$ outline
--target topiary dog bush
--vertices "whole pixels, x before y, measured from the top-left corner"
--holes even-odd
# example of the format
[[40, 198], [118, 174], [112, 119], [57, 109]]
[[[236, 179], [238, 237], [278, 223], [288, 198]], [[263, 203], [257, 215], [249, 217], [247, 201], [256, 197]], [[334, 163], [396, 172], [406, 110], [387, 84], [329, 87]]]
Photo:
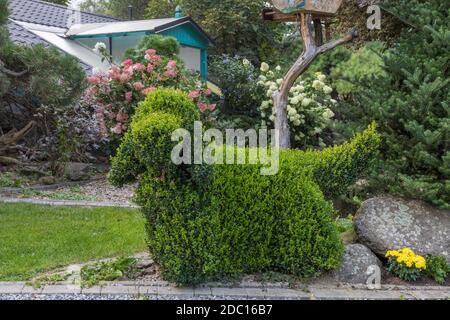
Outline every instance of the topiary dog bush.
[[329, 201], [325, 200], [323, 189], [327, 195], [335, 194], [352, 184], [374, 156], [379, 139], [373, 126], [349, 143], [320, 152], [291, 150], [282, 151], [280, 157], [280, 169], [277, 175], [265, 176], [260, 175], [260, 165], [175, 165], [170, 162], [170, 151], [176, 143], [171, 141], [171, 132], [180, 127], [191, 129], [194, 121], [200, 117], [194, 103], [182, 92], [170, 89], [160, 89], [150, 94], [139, 108], [113, 162], [110, 179], [113, 184], [121, 185], [139, 178], [136, 198], [147, 219], [148, 245], [155, 261], [160, 264], [163, 276], [168, 280], [180, 284], [197, 284], [205, 281], [237, 276], [243, 273], [275, 270], [305, 277], [313, 276], [339, 266], [343, 247], [332, 217], [333, 209]]

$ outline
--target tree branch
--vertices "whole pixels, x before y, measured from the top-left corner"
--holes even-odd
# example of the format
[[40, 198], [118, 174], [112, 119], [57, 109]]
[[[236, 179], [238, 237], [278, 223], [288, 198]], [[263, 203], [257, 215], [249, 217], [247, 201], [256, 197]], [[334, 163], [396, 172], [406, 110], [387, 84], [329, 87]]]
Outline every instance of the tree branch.
[[318, 54], [321, 54], [332, 49], [333, 49], [338, 46], [346, 43], [351, 41], [355, 38], [358, 37], [358, 32], [355, 30], [352, 31], [352, 32], [345, 36], [341, 38], [331, 42], [327, 43], [323, 45], [318, 48]]

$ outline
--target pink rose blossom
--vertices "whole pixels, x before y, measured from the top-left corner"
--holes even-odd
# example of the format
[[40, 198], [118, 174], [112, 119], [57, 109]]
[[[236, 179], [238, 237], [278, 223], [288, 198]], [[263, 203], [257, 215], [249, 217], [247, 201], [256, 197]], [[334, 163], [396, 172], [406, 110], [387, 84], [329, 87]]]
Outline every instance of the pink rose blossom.
[[135, 82], [133, 85], [134, 89], [137, 91], [141, 91], [145, 87], [142, 82]]
[[109, 77], [113, 80], [119, 80], [120, 78], [120, 68], [115, 65], [113, 65], [109, 71]]
[[127, 102], [131, 102], [133, 97], [131, 90], [130, 92], [125, 93], [125, 98]]
[[177, 66], [177, 62], [174, 60], [170, 60], [167, 64], [166, 69], [175, 69]]
[[133, 65], [133, 60], [131, 59], [127, 59], [122, 62], [122, 66], [127, 67], [129, 67]]
[[207, 111], [208, 105], [205, 103], [201, 102], [197, 104], [198, 107], [201, 112], [204, 112], [206, 109]]
[[211, 111], [214, 111], [216, 107], [216, 104], [209, 104], [207, 108]]
[[123, 132], [123, 128], [121, 123], [117, 123], [111, 130], [112, 133], [120, 135]]
[[212, 94], [212, 90], [208, 88], [208, 89], [205, 90], [205, 94], [206, 96], [210, 96]]
[[89, 83], [93, 85], [97, 85], [101, 83], [101, 78], [99, 76], [95, 75], [91, 76], [90, 75], [87, 79]]
[[121, 74], [120, 77], [120, 82], [124, 83], [129, 81], [132, 75], [133, 74], [127, 73], [129, 72], [125, 72]]
[[153, 65], [149, 63], [147, 66], [147, 70], [146, 68], [147, 73], [152, 73], [154, 69]]
[[121, 111], [117, 114], [116, 120], [119, 122], [123, 122], [122, 123], [127, 121], [129, 117], [125, 112]]
[[152, 49], [148, 49], [147, 51], [146, 49], [145, 59], [149, 61], [154, 63], [155, 64], [159, 64], [161, 62], [161, 58], [160, 56], [156, 54], [156, 50]]
[[173, 78], [177, 77], [178, 73], [174, 70], [168, 70], [164, 72], [164, 76], [169, 78]]
[[191, 91], [188, 95], [189, 98], [194, 99], [198, 98], [200, 95], [199, 91], [195, 90], [193, 91]]
[[144, 65], [140, 63], [137, 63], [132, 66], [133, 70], [139, 71], [143, 71], [145, 68], [145, 66]]

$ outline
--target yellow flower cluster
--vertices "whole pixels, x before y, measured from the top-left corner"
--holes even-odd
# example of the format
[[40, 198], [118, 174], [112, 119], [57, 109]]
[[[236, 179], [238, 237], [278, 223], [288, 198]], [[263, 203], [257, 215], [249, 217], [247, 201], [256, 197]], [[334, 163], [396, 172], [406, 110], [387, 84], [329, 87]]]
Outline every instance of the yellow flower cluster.
[[419, 255], [416, 255], [411, 249], [407, 248], [402, 248], [404, 249], [396, 250], [388, 250], [385, 256], [388, 258], [393, 257], [395, 257], [397, 262], [406, 266], [410, 268], [414, 267], [418, 269], [426, 269], [426, 262], [425, 258]]

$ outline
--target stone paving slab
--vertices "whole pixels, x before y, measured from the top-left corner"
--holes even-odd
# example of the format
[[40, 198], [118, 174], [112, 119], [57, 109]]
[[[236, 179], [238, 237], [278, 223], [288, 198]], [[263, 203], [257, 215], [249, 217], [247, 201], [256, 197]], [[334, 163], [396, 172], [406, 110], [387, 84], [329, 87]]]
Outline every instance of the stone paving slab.
[[397, 286], [395, 290], [390, 286], [383, 286], [381, 290], [370, 290], [361, 288], [341, 287], [331, 286], [327, 288], [323, 286], [316, 287], [311, 285], [301, 289], [255, 286], [257, 287], [213, 287], [205, 286], [194, 288], [181, 288], [170, 286], [164, 282], [145, 285], [133, 281], [129, 282], [110, 282], [88, 288], [82, 288], [78, 285], [68, 284], [45, 285], [40, 288], [34, 288], [22, 282], [0, 282], [0, 294], [25, 295], [36, 295], [49, 296], [57, 294], [67, 296], [87, 295], [107, 297], [129, 297], [133, 298], [145, 295], [156, 298], [161, 297], [179, 299], [220, 299], [224, 298], [231, 299], [265, 299], [278, 300], [282, 299], [297, 300], [423, 300], [433, 300], [437, 299], [446, 300], [450, 299], [450, 287], [404, 287]]
[[20, 282], [0, 282], [0, 294], [7, 293], [15, 294], [20, 293], [21, 293], [24, 287], [24, 283]]
[[294, 299], [298, 300], [311, 299], [311, 294], [300, 290], [287, 289], [275, 288], [268, 288], [267, 291], [266, 297], [269, 299]]
[[72, 285], [45, 285], [40, 293], [43, 294], [67, 294], [65, 293], [72, 294], [80, 294], [82, 290], [80, 286]]

